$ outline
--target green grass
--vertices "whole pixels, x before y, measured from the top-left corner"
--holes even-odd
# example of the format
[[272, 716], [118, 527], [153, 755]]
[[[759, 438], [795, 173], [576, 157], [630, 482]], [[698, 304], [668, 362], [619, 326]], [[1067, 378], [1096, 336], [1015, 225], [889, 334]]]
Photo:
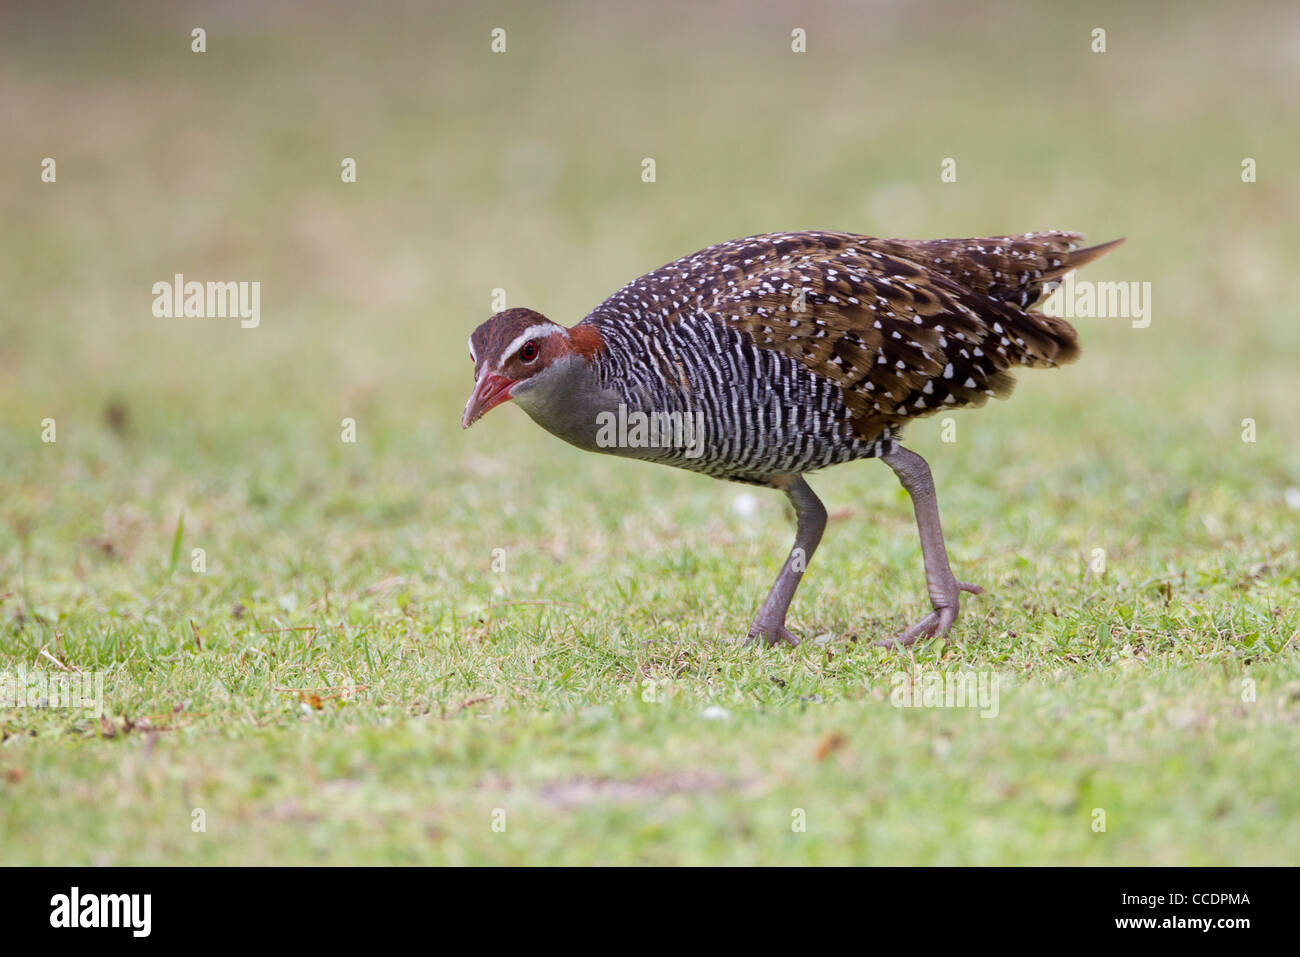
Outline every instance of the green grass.
[[[10, 18], [0, 36], [0, 87], [10, 112], [0, 159], [0, 402], [0, 669], [103, 673], [105, 716], [52, 707], [0, 708], [0, 863], [1294, 863], [1300, 856], [1300, 513], [1286, 497], [1300, 482], [1297, 149], [1287, 7], [1261, 7], [1249, 20], [1209, 7], [1023, 14], [820, 6], [816, 12], [631, 14], [579, 6], [430, 15], [414, 4], [377, 23], [343, 7], [242, 19], [165, 4], [103, 21]], [[942, 442], [939, 418], [914, 424], [907, 440], [932, 463], [955, 572], [982, 585], [949, 638], [899, 653], [871, 647], [928, 610], [910, 505], [887, 467], [866, 461], [812, 477], [834, 518], [791, 609], [799, 649], [743, 649], [739, 642], [792, 540], [782, 496], [565, 447], [507, 405], [464, 433], [457, 419], [472, 382], [463, 340], [488, 313], [493, 289], [569, 323], [636, 274], [705, 244], [754, 232], [816, 226], [917, 237], [1068, 227], [1129, 242], [1080, 278], [1151, 281], [1153, 324], [1080, 319], [1083, 357], [1067, 369], [1023, 374], [1013, 399], [956, 416], [956, 442]], [[263, 325], [154, 319], [149, 288], [172, 274], [263, 282]], [[891, 703], [901, 673], [998, 675], [998, 715]], [[206, 23], [209, 53], [188, 53], [188, 33]], [[509, 53], [488, 53], [488, 30], [507, 27]], [[359, 183], [339, 183], [341, 157], [358, 157]], [[58, 183], [38, 183], [41, 157], [58, 159]], [[1108, 28], [1109, 53], [1087, 52], [1095, 25]], [[796, 25], [808, 29], [809, 53], [787, 53]], [[1259, 182], [1240, 182], [1241, 157], [1258, 160]], [[939, 182], [945, 156], [958, 159], [958, 183]], [[640, 182], [642, 157], [657, 158], [658, 182]], [[357, 443], [339, 441], [342, 418], [357, 420]], [[44, 418], [57, 420], [57, 443], [40, 441]]]

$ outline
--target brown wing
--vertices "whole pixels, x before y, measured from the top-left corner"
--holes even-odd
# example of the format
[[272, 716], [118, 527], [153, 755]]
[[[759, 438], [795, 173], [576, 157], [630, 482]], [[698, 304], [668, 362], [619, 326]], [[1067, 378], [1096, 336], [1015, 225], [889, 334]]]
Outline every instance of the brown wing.
[[759, 346], [786, 353], [841, 386], [856, 430], [863, 438], [878, 435], [881, 429], [946, 408], [982, 405], [988, 397], [1009, 395], [1015, 382], [1008, 370], [1015, 366], [1052, 366], [1073, 360], [1078, 354], [1077, 335], [1067, 322], [1026, 310], [1041, 296], [1044, 284], [1105, 253], [1114, 243], [1078, 251], [1079, 234], [1054, 232], [982, 239], [915, 241], [867, 238], [843, 233], [809, 232], [761, 236], [718, 245], [663, 269], [692, 279], [699, 306], [747, 332]]

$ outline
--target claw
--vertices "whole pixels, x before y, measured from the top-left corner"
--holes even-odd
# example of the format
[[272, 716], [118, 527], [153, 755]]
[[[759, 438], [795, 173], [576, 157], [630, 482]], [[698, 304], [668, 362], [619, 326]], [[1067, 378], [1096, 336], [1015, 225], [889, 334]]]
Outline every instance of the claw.
[[800, 639], [787, 630], [784, 625], [774, 624], [765, 625], [755, 621], [750, 630], [743, 646], [748, 646], [756, 642], [768, 647], [776, 644], [787, 643], [793, 647], [800, 644]]
[[977, 585], [956, 581], [956, 588], [943, 604], [936, 604], [933, 611], [920, 621], [895, 637], [876, 641], [875, 646], [888, 648], [896, 646], [909, 647], [921, 637], [932, 638], [945, 636], [954, 624], [960, 611], [959, 594], [964, 591], [976, 595], [984, 593], [984, 589]]

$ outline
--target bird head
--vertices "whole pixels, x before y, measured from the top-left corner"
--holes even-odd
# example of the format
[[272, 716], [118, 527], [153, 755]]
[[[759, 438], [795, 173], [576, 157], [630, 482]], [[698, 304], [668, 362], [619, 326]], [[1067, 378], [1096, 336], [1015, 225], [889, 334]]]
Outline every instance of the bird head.
[[529, 309], [515, 308], [494, 315], [475, 330], [469, 340], [470, 357], [475, 364], [475, 385], [464, 412], [461, 425], [466, 429], [493, 408], [509, 400], [545, 386], [560, 370], [566, 357], [574, 357], [576, 352], [568, 329]]

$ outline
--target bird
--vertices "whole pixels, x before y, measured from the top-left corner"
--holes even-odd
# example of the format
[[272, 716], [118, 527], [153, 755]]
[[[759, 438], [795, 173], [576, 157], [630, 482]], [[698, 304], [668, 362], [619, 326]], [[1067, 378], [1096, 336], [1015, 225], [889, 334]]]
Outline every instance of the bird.
[[960, 593], [981, 594], [980, 586], [957, 580], [948, 560], [931, 470], [925, 459], [902, 444], [902, 431], [911, 421], [942, 411], [978, 406], [1011, 393], [1017, 367], [1053, 367], [1074, 361], [1080, 352], [1077, 332], [1068, 322], [1033, 308], [1072, 271], [1109, 253], [1123, 238], [1082, 249], [1083, 234], [1057, 230], [980, 238], [917, 240], [878, 238], [837, 231], [814, 230], [763, 234], [723, 242], [675, 260], [627, 284], [569, 328], [529, 308], [508, 308], [476, 327], [468, 342], [475, 380], [461, 423], [466, 429], [491, 410], [511, 400], [545, 430], [581, 449], [657, 462], [721, 479], [783, 491], [795, 510], [795, 543], [749, 628], [745, 643], [798, 645], [800, 638], [786, 626], [790, 603], [826, 528], [827, 511], [804, 477], [813, 471], [859, 459], [878, 458], [891, 468], [912, 501], [931, 611], [923, 619], [877, 645], [897, 647], [948, 634], [960, 613]]

